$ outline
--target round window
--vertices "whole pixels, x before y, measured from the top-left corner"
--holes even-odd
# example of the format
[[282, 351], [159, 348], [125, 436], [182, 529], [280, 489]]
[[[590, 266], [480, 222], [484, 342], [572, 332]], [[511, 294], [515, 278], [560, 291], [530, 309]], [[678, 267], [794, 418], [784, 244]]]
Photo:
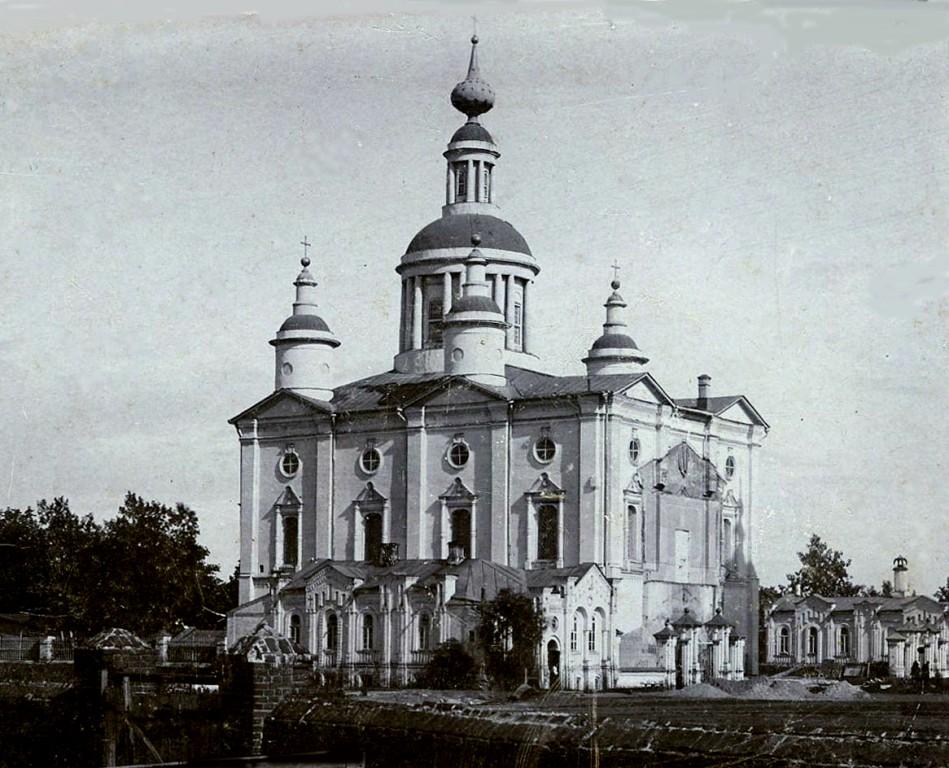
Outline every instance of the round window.
[[293, 373], [293, 367], [291, 363], [285, 362], [282, 366], [282, 370], [283, 374], [288, 376]]
[[556, 454], [556, 445], [549, 437], [543, 437], [534, 444], [534, 456], [539, 462], [548, 463], [553, 460]]
[[630, 461], [634, 464], [638, 463], [641, 450], [641, 445], [639, 439], [634, 437], [630, 440], [629, 447], [629, 455]]
[[362, 454], [360, 458], [360, 465], [363, 471], [370, 474], [377, 471], [381, 464], [381, 454], [376, 448], [367, 448]]
[[467, 464], [470, 457], [470, 451], [466, 443], [460, 442], [456, 442], [450, 447], [448, 455], [448, 461], [453, 467], [460, 468]]
[[727, 479], [731, 479], [735, 475], [736, 464], [734, 456], [728, 456], [725, 463], [725, 474]]
[[296, 475], [300, 467], [300, 457], [294, 452], [291, 451], [284, 454], [280, 462], [280, 470], [284, 476], [291, 477]]

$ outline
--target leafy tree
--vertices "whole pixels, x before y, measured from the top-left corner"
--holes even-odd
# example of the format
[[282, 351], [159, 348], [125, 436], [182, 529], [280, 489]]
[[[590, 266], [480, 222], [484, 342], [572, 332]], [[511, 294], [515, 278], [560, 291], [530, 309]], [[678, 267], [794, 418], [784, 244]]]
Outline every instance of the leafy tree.
[[420, 687], [444, 690], [449, 689], [469, 689], [475, 687], [477, 663], [461, 642], [455, 639], [450, 639], [437, 647], [417, 680]]
[[940, 602], [949, 602], [949, 577], [947, 577], [945, 585], [938, 588], [934, 594], [935, 599]]
[[201, 627], [216, 626], [234, 602], [226, 585], [216, 576], [218, 567], [207, 562], [208, 551], [197, 543], [198, 525], [195, 512], [180, 504], [172, 508], [128, 494], [116, 517], [100, 526], [91, 516], [81, 518], [72, 513], [65, 498], [39, 502], [36, 510], [7, 509], [0, 512], [0, 611], [39, 614], [49, 622], [83, 633], [94, 633], [109, 626], [120, 626], [141, 635], [163, 628], [175, 631], [184, 624]]
[[216, 576], [219, 567], [207, 562], [208, 550], [197, 542], [199, 528], [196, 513], [182, 503], [170, 507], [151, 501], [147, 502], [130, 491], [114, 519], [105, 522], [100, 577], [101, 599], [95, 619], [99, 626], [122, 626], [134, 632], [146, 634], [162, 629], [176, 630], [183, 626], [213, 626], [227, 607], [226, 588]]
[[888, 597], [892, 596], [892, 583], [888, 580], [884, 580], [879, 591], [874, 585], [862, 586], [858, 587], [860, 596], [871, 597]]
[[856, 596], [860, 591], [860, 586], [853, 583], [848, 571], [851, 561], [845, 558], [840, 551], [831, 549], [817, 534], [813, 534], [805, 551], [797, 553], [802, 566], [798, 571], [787, 576], [789, 587], [800, 595], [847, 596]]
[[501, 687], [514, 687], [523, 681], [524, 675], [535, 667], [537, 647], [542, 637], [544, 622], [543, 614], [535, 607], [534, 600], [528, 595], [504, 589], [492, 600], [481, 604], [478, 609], [480, 617], [478, 635], [484, 657], [487, 674]]

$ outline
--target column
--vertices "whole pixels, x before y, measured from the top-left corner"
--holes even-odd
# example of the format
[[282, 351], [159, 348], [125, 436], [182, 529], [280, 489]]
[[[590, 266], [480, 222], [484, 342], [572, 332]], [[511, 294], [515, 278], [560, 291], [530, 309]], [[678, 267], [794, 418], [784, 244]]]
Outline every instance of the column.
[[467, 162], [467, 178], [466, 201], [476, 201], [477, 185], [477, 179], [475, 173], [475, 164], [473, 159], [469, 159]]
[[411, 326], [410, 315], [410, 304], [409, 300], [410, 294], [410, 286], [409, 279], [403, 279], [402, 284], [400, 322], [400, 352], [406, 351], [410, 345], [410, 330]]
[[504, 277], [499, 273], [493, 274], [493, 299], [500, 309], [503, 311], [505, 304], [504, 293]]
[[522, 344], [521, 348], [524, 353], [529, 352], [529, 341], [528, 336], [529, 320], [530, 316], [529, 312], [528, 291], [531, 280], [525, 280], [522, 291], [522, 314], [521, 318], [522, 328], [521, 335]]
[[477, 506], [477, 499], [472, 499], [470, 510], [470, 526], [469, 530], [470, 542], [470, 559], [477, 559], [477, 537], [478, 533], [477, 518], [478, 513]]
[[442, 498], [441, 502], [440, 525], [440, 544], [438, 552], [435, 556], [439, 558], [446, 559], [449, 554], [449, 549], [450, 515], [446, 500]]
[[505, 320], [509, 326], [506, 333], [506, 341], [505, 346], [508, 350], [512, 348], [513, 318], [513, 276], [509, 274], [504, 276], [504, 303], [502, 307], [504, 312]]
[[442, 309], [443, 315], [447, 315], [451, 309], [452, 299], [452, 275], [450, 271], [446, 271], [443, 276], [443, 292]]
[[422, 276], [418, 275], [413, 278], [412, 329], [412, 349], [422, 349], [422, 306], [423, 302], [422, 285]]
[[446, 202], [450, 204], [454, 203], [454, 182], [452, 168], [452, 164], [448, 162], [446, 172]]

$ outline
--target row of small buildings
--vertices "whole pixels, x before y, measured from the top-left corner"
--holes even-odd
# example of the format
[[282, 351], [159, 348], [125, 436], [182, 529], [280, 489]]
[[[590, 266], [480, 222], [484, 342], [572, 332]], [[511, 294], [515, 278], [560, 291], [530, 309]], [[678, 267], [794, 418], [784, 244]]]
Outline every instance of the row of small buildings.
[[909, 594], [907, 582], [907, 559], [901, 556], [894, 560], [893, 590], [889, 596], [832, 597], [783, 595], [768, 612], [765, 623], [767, 639], [767, 663], [781, 665], [886, 664], [891, 675], [900, 678], [911, 677], [914, 662], [921, 668], [925, 666], [933, 677], [949, 676], [949, 604], [939, 602], [925, 595]]

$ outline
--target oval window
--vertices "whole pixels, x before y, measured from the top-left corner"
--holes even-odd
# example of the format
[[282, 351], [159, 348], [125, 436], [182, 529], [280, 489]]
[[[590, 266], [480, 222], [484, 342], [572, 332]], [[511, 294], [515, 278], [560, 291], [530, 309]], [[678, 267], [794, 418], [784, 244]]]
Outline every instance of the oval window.
[[543, 437], [534, 444], [534, 456], [539, 462], [548, 463], [553, 460], [556, 454], [556, 444], [549, 437]]
[[290, 451], [290, 452], [285, 453], [281, 459], [279, 467], [282, 474], [287, 477], [293, 477], [299, 470], [301, 462], [299, 456], [294, 452]]
[[634, 464], [638, 463], [641, 451], [641, 445], [639, 439], [634, 436], [630, 441], [628, 450], [630, 461]]
[[725, 463], [725, 474], [727, 479], [730, 479], [734, 476], [736, 468], [736, 464], [734, 456], [728, 456]]
[[462, 442], [456, 442], [450, 447], [448, 455], [448, 461], [453, 467], [458, 468], [465, 466], [470, 458], [470, 450], [466, 444]]
[[377, 471], [381, 464], [381, 454], [376, 448], [367, 448], [362, 454], [360, 458], [360, 465], [362, 470], [366, 473], [371, 474]]

